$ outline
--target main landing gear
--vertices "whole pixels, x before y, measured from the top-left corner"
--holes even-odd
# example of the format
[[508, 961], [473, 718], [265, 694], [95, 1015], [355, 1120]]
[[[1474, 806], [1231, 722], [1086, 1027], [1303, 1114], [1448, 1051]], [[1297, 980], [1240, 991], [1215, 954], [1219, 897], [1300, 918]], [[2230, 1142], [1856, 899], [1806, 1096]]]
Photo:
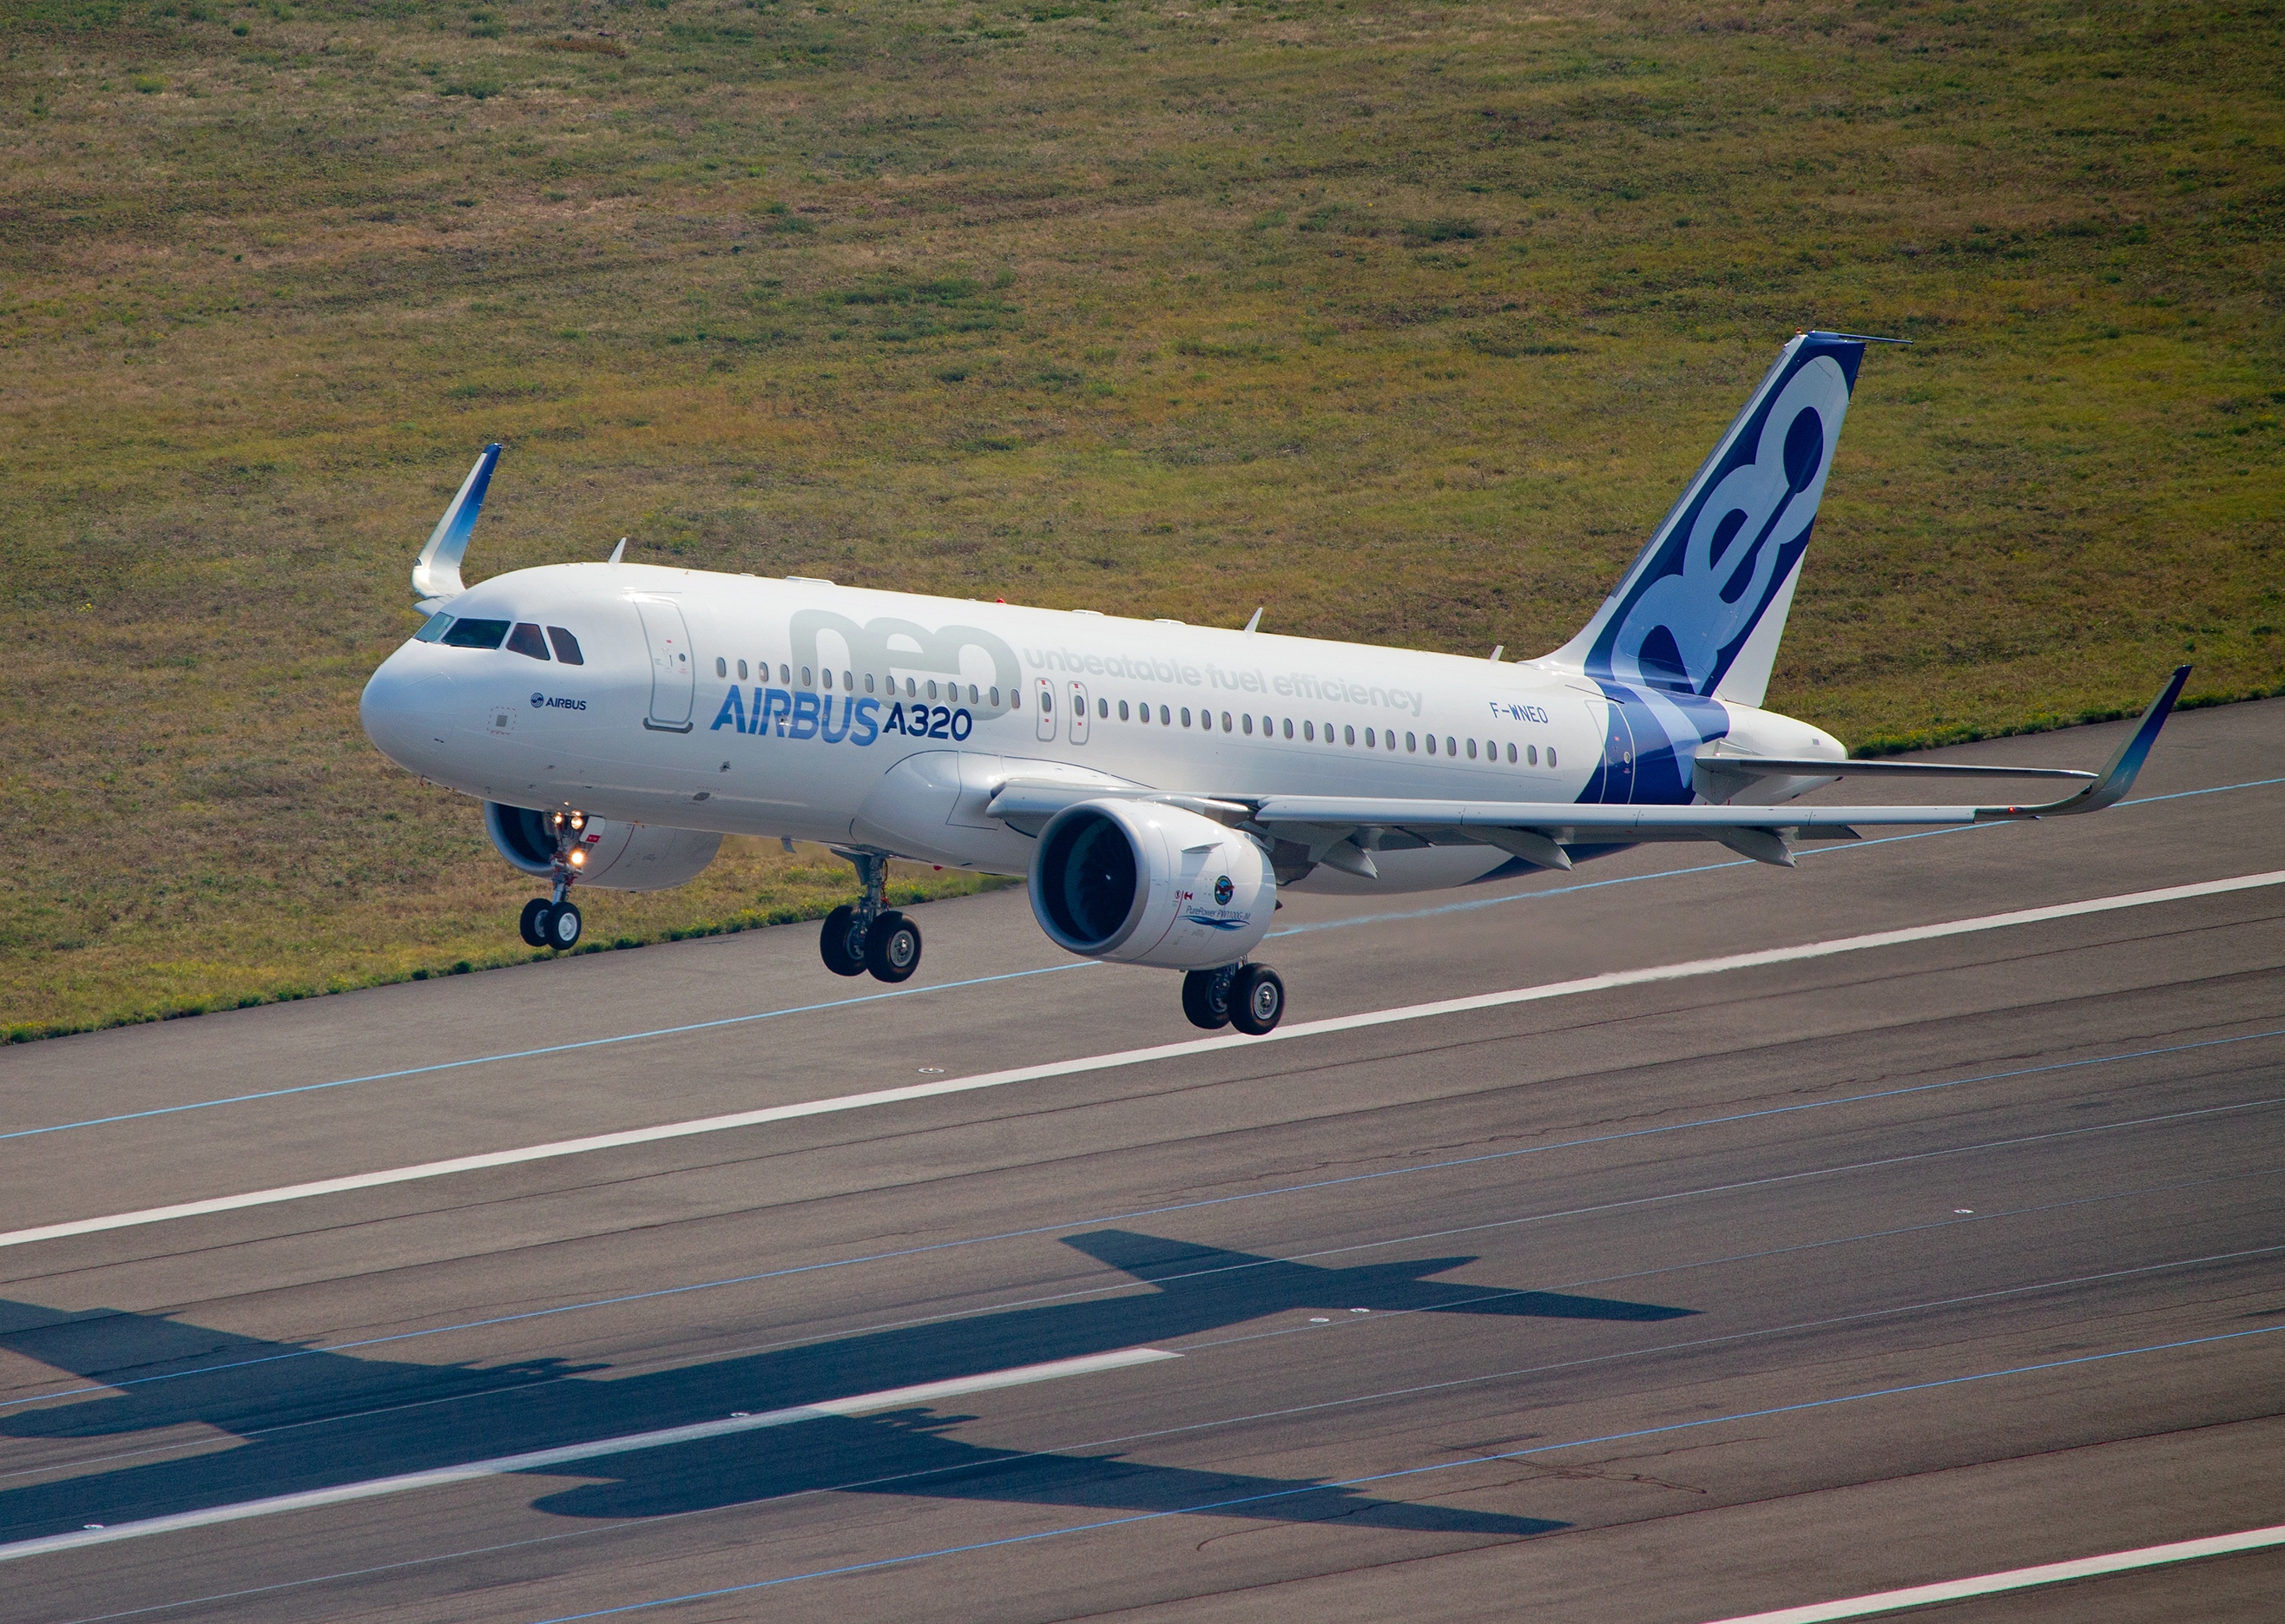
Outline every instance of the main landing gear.
[[579, 941], [584, 923], [579, 908], [569, 899], [571, 886], [585, 854], [577, 839], [587, 820], [582, 812], [559, 811], [550, 815], [550, 826], [558, 845], [553, 866], [551, 896], [530, 899], [521, 913], [519, 932], [528, 945], [563, 952], [572, 949]]
[[1285, 995], [1281, 977], [1265, 964], [1241, 964], [1188, 973], [1184, 978], [1182, 999], [1184, 1014], [1195, 1026], [1212, 1031], [1229, 1025], [1247, 1035], [1266, 1035], [1277, 1025], [1284, 1011]]
[[827, 968], [836, 975], [852, 977], [867, 972], [885, 984], [903, 983], [916, 971], [923, 948], [919, 928], [904, 914], [884, 907], [885, 857], [877, 853], [836, 848], [836, 852], [855, 866], [863, 889], [858, 904], [836, 907], [824, 921], [821, 937], [821, 954]]

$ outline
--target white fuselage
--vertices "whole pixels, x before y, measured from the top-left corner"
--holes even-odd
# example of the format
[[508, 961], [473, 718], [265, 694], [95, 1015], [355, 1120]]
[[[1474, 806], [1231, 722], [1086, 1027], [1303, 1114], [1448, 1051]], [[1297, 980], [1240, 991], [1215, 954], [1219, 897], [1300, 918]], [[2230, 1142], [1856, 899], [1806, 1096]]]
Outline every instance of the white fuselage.
[[[1714, 699], [1675, 702], [1550, 667], [1064, 611], [631, 564], [572, 564], [519, 571], [477, 584], [444, 606], [454, 617], [563, 628], [577, 637], [581, 664], [496, 648], [408, 641], [376, 671], [364, 695], [364, 723], [378, 748], [411, 772], [486, 801], [675, 828], [823, 841], [979, 872], [1023, 874], [1034, 842], [986, 813], [990, 795], [1009, 779], [1128, 786], [1203, 795], [1355, 795], [1480, 801], [1690, 800], [1690, 752], [1721, 735], [1757, 754], [1839, 758], [1839, 741], [1806, 724]], [[1320, 867], [1305, 883], [1331, 890], [1409, 890], [1465, 883], [1516, 860], [1491, 847], [1454, 846], [1386, 853], [1375, 882]]]

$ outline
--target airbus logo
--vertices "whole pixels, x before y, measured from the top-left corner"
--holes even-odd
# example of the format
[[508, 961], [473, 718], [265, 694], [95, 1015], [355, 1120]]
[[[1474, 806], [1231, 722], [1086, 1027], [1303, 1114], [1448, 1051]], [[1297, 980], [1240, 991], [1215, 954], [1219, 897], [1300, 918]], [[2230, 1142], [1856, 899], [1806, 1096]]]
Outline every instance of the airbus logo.
[[533, 709], [551, 708], [583, 711], [587, 708], [586, 701], [559, 696], [549, 696], [536, 691], [530, 695], [530, 703]]

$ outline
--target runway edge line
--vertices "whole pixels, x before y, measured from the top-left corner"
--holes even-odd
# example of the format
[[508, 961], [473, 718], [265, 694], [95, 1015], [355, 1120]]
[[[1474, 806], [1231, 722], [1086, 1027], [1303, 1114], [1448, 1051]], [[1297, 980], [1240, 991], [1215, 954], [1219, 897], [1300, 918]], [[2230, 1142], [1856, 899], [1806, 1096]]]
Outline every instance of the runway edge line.
[[0, 1249], [606, 1150], [1229, 1050], [1576, 995], [1761, 968], [2285, 884], [2284, 869], [1652, 967], [1284, 1025], [1264, 1037], [1219, 1036], [516, 1148], [0, 1233]]
[[2149, 1567], [2285, 1545], [2285, 1526], [2276, 1526], [1847, 1598], [1725, 1619], [1716, 1624], [1822, 1624]]

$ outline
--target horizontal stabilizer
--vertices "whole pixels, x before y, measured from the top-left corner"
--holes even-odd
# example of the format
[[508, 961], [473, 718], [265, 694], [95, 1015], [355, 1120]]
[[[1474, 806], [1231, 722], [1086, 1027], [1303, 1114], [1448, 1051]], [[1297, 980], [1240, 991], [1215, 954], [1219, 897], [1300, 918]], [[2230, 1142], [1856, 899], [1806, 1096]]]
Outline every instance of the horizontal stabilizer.
[[1696, 757], [1699, 765], [1747, 778], [1789, 777], [1868, 777], [2046, 778], [2089, 781], [2098, 777], [2095, 773], [2073, 769], [1897, 761], [1754, 757], [1709, 751]]

